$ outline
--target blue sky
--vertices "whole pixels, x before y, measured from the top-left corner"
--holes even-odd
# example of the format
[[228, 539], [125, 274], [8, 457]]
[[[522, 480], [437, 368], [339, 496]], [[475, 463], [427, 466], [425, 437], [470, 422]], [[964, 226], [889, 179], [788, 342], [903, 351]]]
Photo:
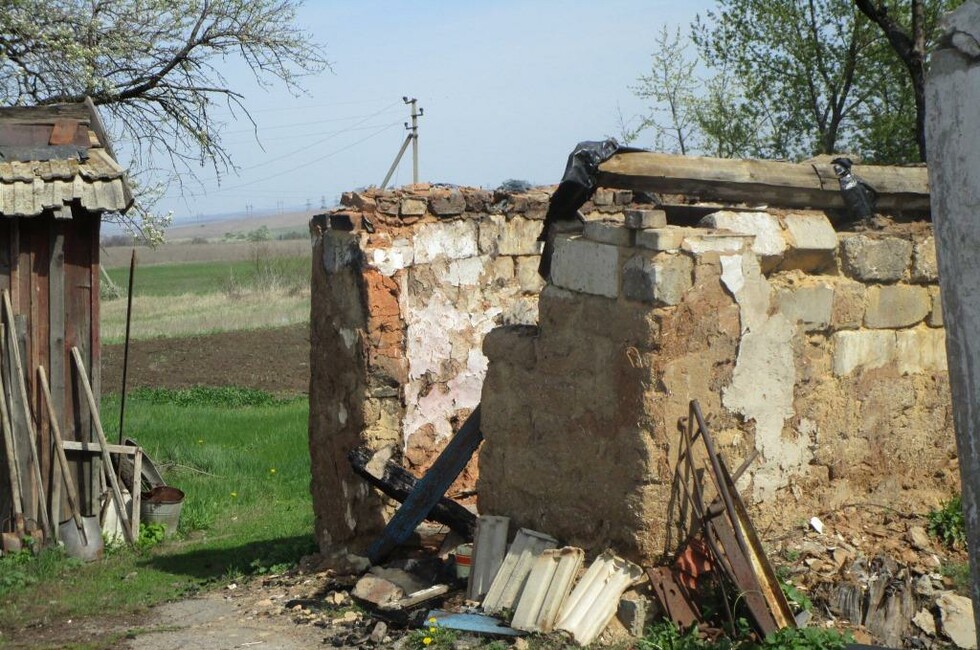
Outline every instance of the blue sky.
[[[403, 140], [409, 111], [401, 96], [417, 97], [425, 112], [420, 121], [420, 180], [492, 187], [511, 177], [542, 184], [558, 182], [568, 154], [577, 141], [617, 134], [617, 107], [628, 117], [645, 109], [627, 88], [647, 70], [655, 37], [661, 25], [685, 27], [713, 4], [707, 0], [685, 2], [609, 0], [603, 2], [506, 0], [491, 2], [382, 1], [334, 2], [307, 0], [299, 20], [325, 48], [334, 69], [303, 81], [308, 93], [295, 98], [280, 86], [261, 89], [241, 63], [229, 60], [225, 72], [233, 89], [242, 91], [258, 127], [258, 143], [246, 121], [228, 121], [223, 140], [242, 170], [222, 176], [220, 186], [208, 169], [200, 169], [197, 181], [185, 182], [184, 196], [175, 187], [159, 205], [180, 220], [198, 215], [245, 211], [246, 203], [258, 211], [304, 207], [308, 200], [317, 208], [324, 198], [329, 206], [345, 190], [380, 183]], [[391, 184], [411, 183], [410, 149]]]

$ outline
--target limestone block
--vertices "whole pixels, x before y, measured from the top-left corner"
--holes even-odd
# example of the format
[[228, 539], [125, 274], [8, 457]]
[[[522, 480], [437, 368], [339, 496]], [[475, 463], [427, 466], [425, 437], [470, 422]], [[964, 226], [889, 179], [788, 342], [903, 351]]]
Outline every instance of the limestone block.
[[411, 266], [414, 260], [414, 252], [412, 244], [407, 239], [401, 238], [393, 241], [388, 248], [376, 248], [367, 252], [369, 265], [377, 269], [384, 275], [390, 277], [397, 271]]
[[776, 291], [776, 302], [778, 312], [783, 314], [790, 322], [802, 325], [804, 331], [813, 331], [824, 330], [829, 327], [833, 311], [834, 297], [834, 289], [827, 285], [812, 285], [810, 286], [788, 287], [781, 288]]
[[614, 194], [612, 190], [602, 189], [597, 189], [591, 199], [594, 206], [609, 206], [613, 204]]
[[834, 268], [834, 258], [838, 245], [837, 233], [827, 217], [823, 213], [788, 214], [783, 220], [789, 247], [780, 266], [784, 269], [798, 269], [810, 272], [822, 272]]
[[735, 233], [754, 236], [752, 247], [753, 252], [764, 258], [778, 258], [783, 254], [787, 247], [782, 228], [777, 218], [765, 212], [750, 212], [720, 211], [709, 214], [702, 219], [699, 225], [707, 227], [730, 231]]
[[920, 328], [897, 331], [897, 356], [899, 371], [905, 374], [947, 372], [947, 362], [945, 342], [945, 333], [942, 329]]
[[479, 245], [481, 252], [489, 254], [510, 255], [539, 255], [541, 243], [536, 240], [541, 232], [541, 223], [534, 220], [517, 217], [509, 219], [502, 215], [489, 215], [480, 221], [479, 236]]
[[910, 265], [913, 246], [908, 240], [891, 236], [875, 237], [863, 235], [856, 235], [842, 238], [842, 258], [844, 271], [850, 276], [861, 281], [895, 282], [902, 279]]
[[552, 283], [560, 287], [574, 291], [613, 298], [617, 297], [619, 292], [619, 251], [617, 247], [601, 244], [577, 236], [559, 238], [556, 242], [556, 248], [552, 262], [551, 277]]
[[908, 285], [887, 285], [885, 286], [873, 286], [868, 289], [864, 322], [866, 327], [877, 329], [892, 329], [908, 327], [920, 322], [930, 313], [932, 303], [927, 288]]
[[628, 246], [632, 245], [632, 231], [621, 224], [614, 222], [593, 221], [585, 224], [583, 234], [585, 238], [601, 243], [616, 246]]
[[429, 200], [429, 206], [432, 212], [436, 215], [442, 217], [454, 216], [462, 214], [466, 208], [466, 202], [462, 193], [457, 190], [452, 190], [448, 194], [444, 194], [432, 196]]
[[692, 258], [682, 254], [664, 254], [651, 257], [642, 254], [633, 256], [623, 267], [623, 294], [627, 299], [661, 305], [675, 305], [679, 303], [684, 293], [692, 287], [693, 263]]
[[836, 376], [846, 376], [857, 370], [871, 369], [881, 367], [895, 359], [897, 345], [895, 333], [891, 331], [873, 330], [838, 331], [832, 336], [833, 346], [833, 371]]
[[915, 243], [913, 251], [913, 261], [911, 278], [913, 282], [930, 283], [934, 283], [938, 282], [938, 269], [936, 247], [934, 237], [930, 236]]
[[522, 256], [514, 258], [516, 267], [515, 271], [518, 283], [522, 291], [530, 293], [539, 293], [543, 288], [545, 283], [538, 272], [539, 260], [539, 256]]
[[706, 253], [740, 253], [746, 250], [751, 250], [753, 240], [753, 236], [748, 235], [713, 233], [702, 233], [685, 237], [681, 245], [681, 249], [697, 255], [702, 255]]
[[514, 258], [507, 256], [500, 256], [493, 259], [492, 264], [486, 269], [489, 275], [485, 279], [485, 283], [496, 283], [500, 286], [505, 287], [511, 283], [515, 274], [515, 265]]
[[490, 258], [486, 256], [478, 256], [448, 261], [447, 271], [443, 278], [449, 285], [462, 287], [465, 286], [476, 286], [480, 284], [480, 280], [486, 271], [490, 270], [491, 264]]
[[636, 233], [636, 238], [635, 245], [642, 248], [657, 251], [664, 251], [679, 250], [686, 236], [694, 232], [698, 232], [691, 229], [667, 227], [647, 230], [642, 230]]
[[400, 216], [413, 216], [415, 217], [424, 215], [426, 212], [427, 203], [424, 199], [410, 198], [405, 198], [400, 202], [399, 212]]
[[628, 228], [635, 229], [644, 229], [663, 228], [667, 226], [666, 213], [662, 210], [627, 210], [625, 213], [625, 223]]
[[413, 244], [415, 265], [429, 263], [441, 257], [452, 259], [460, 259], [474, 256], [479, 253], [478, 240], [478, 227], [476, 222], [467, 220], [425, 224], [418, 228]]
[[931, 308], [927, 323], [930, 327], [944, 327], [944, 318], [942, 309], [940, 288], [937, 286], [928, 287], [931, 303]]
[[958, 648], [977, 649], [977, 639], [972, 599], [950, 592], [941, 594], [936, 603], [940, 613], [940, 619], [943, 631], [953, 642]]
[[864, 311], [866, 288], [864, 284], [849, 280], [844, 280], [835, 284], [831, 321], [832, 329], [836, 330], [861, 328], [864, 320]]

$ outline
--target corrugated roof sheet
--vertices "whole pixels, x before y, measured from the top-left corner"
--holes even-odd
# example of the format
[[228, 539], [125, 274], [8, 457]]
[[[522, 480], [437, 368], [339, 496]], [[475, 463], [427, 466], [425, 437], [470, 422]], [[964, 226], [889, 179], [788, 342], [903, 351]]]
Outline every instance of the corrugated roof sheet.
[[46, 210], [63, 211], [66, 206], [76, 202], [85, 210], [91, 212], [124, 211], [131, 205], [132, 199], [124, 170], [113, 158], [99, 137], [80, 121], [78, 125], [85, 133], [77, 136], [77, 140], [87, 140], [91, 147], [75, 147], [82, 157], [56, 157], [65, 147], [43, 143], [43, 133], [37, 130], [50, 123], [53, 134], [56, 121], [65, 122], [65, 114], [75, 116], [89, 110], [81, 106], [61, 109], [42, 107], [34, 111], [26, 108], [0, 109], [0, 130], [9, 141], [18, 141], [18, 132], [24, 130], [23, 140], [33, 142], [29, 149], [39, 160], [0, 160], [0, 217], [30, 217], [39, 215]]

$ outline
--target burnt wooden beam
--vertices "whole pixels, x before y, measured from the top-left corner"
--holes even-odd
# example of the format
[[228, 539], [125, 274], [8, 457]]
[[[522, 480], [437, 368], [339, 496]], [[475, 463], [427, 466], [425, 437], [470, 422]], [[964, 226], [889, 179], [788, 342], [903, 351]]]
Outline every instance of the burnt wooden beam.
[[473, 411], [433, 464], [406, 499], [379, 536], [368, 549], [368, 556], [371, 562], [375, 564], [384, 559], [397, 546], [407, 540], [415, 529], [429, 514], [464, 468], [482, 441], [480, 407], [479, 404]]
[[[419, 479], [393, 461], [387, 460], [381, 468], [369, 468], [375, 452], [363, 446], [351, 450], [347, 456], [355, 474], [363, 478], [370, 484], [391, 498], [403, 503], [417, 487]], [[476, 517], [473, 513], [455, 501], [442, 497], [433, 507], [426, 518], [444, 524], [467, 539], [472, 539], [475, 530]]]
[[[832, 164], [822, 162], [802, 163], [681, 156], [651, 152], [629, 152], [616, 154], [599, 166], [598, 185], [604, 187], [695, 196], [704, 201], [744, 202], [750, 205], [768, 204], [789, 208], [840, 209], [846, 208]], [[884, 211], [929, 212], [929, 190], [928, 169], [923, 166], [909, 167], [854, 165], [852, 171], [878, 191], [877, 209]]]

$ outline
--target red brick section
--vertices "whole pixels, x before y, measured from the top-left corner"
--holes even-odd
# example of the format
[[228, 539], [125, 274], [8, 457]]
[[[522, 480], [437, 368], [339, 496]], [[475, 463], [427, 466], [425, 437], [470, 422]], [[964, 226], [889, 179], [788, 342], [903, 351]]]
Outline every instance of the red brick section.
[[376, 270], [368, 269], [363, 272], [367, 306], [368, 368], [370, 374], [379, 374], [389, 378], [400, 386], [408, 380], [408, 366], [405, 354], [405, 327], [399, 309], [399, 292], [397, 280], [392, 277], [386, 277]]

